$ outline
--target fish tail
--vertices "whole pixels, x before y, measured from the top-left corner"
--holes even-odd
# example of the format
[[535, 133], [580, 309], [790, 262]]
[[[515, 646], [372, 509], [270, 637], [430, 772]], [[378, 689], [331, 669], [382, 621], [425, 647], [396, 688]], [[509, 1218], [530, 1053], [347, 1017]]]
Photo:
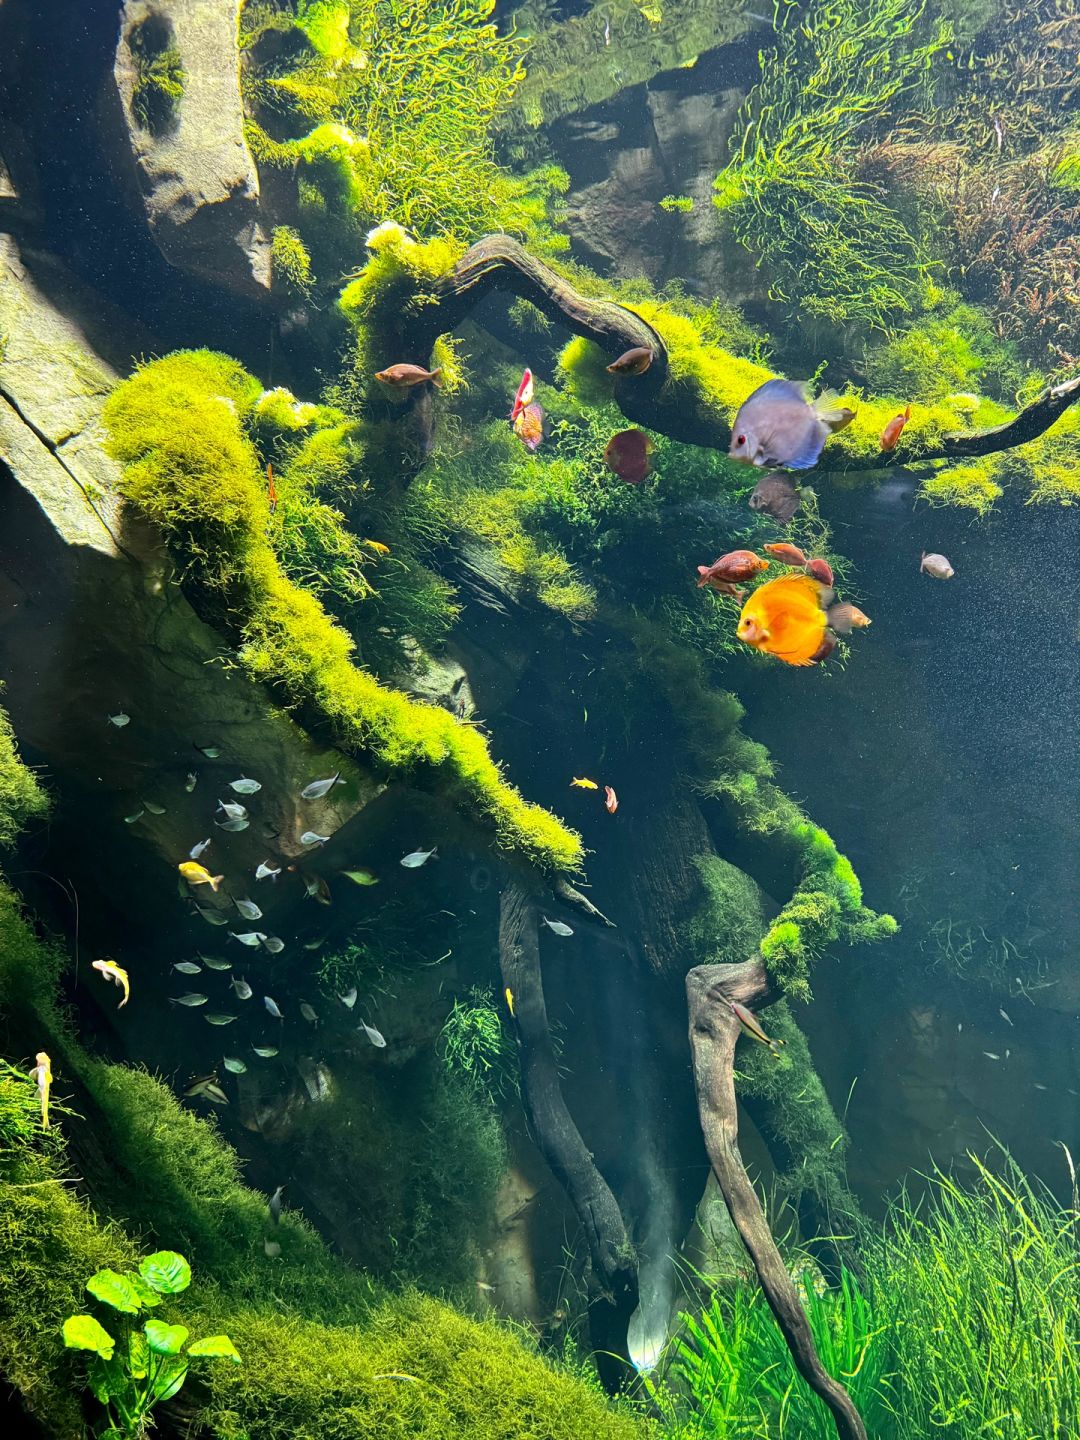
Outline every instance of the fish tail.
[[225, 874], [215, 876], [209, 876], [209, 883], [213, 892], [217, 893], [221, 884], [225, 878]]
[[441, 377], [442, 371], [442, 367], [438, 367], [430, 373], [430, 382], [440, 389], [443, 383]]

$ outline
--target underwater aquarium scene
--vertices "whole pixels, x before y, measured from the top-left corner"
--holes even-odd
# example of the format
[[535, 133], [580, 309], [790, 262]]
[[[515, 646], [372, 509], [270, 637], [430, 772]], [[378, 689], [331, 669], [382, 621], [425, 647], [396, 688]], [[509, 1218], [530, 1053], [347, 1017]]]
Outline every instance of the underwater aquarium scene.
[[1080, 1440], [1080, 6], [1054, 0], [0, 0], [0, 1428], [10, 1440]]

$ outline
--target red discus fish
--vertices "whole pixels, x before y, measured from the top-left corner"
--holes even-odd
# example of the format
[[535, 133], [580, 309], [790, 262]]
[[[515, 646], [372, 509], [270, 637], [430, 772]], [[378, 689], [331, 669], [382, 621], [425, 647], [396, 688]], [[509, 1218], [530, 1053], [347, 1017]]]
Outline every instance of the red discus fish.
[[512, 423], [517, 420], [520, 413], [531, 403], [534, 391], [534, 378], [530, 369], [526, 367], [524, 371], [518, 388], [515, 397], [510, 417]]
[[768, 568], [769, 562], [750, 550], [741, 549], [726, 554], [715, 561], [708, 567], [698, 567], [699, 580], [698, 584], [699, 588], [718, 580], [730, 583], [750, 579]]
[[543, 440], [543, 423], [544, 413], [541, 406], [535, 402], [527, 405], [519, 411], [513, 422], [514, 431], [529, 451], [535, 452]]
[[803, 567], [807, 564], [807, 558], [800, 548], [787, 542], [767, 544], [763, 547], [766, 552], [782, 563], [792, 566]]
[[615, 434], [604, 449], [604, 462], [611, 471], [630, 484], [639, 484], [651, 473], [650, 457], [653, 447], [651, 439], [641, 430], [631, 429]]
[[887, 423], [880, 437], [880, 447], [882, 451], [891, 451], [895, 449], [903, 430], [911, 417], [911, 407], [909, 404], [903, 413], [897, 415]]
[[605, 785], [605, 807], [609, 814], [615, 814], [618, 808], [618, 799], [614, 790], [611, 786]]
[[833, 571], [827, 561], [822, 558], [814, 558], [807, 561], [805, 565], [806, 573], [826, 587], [831, 587], [834, 583]]

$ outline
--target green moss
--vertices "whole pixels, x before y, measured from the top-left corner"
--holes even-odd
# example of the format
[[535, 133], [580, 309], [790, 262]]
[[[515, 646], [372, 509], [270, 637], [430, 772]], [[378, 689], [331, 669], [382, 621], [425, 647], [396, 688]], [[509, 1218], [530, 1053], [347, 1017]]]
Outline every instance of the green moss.
[[157, 14], [152, 14], [130, 31], [129, 42], [135, 74], [132, 92], [132, 110], [140, 126], [156, 135], [168, 129], [174, 121], [184, 91], [186, 78], [180, 54], [173, 41], [172, 27], [167, 18]]
[[930, 405], [943, 401], [953, 393], [986, 390], [996, 399], [1011, 402], [1024, 378], [1024, 371], [1013, 347], [998, 338], [988, 317], [975, 306], [959, 303], [959, 296], [944, 292], [932, 311], [909, 328], [878, 345], [867, 354], [865, 369], [869, 385], [884, 395], [905, 396], [908, 400]]
[[49, 809], [49, 801], [33, 774], [20, 759], [12, 726], [6, 714], [0, 709], [0, 845], [11, 845], [30, 820], [45, 816]]
[[748, 959], [754, 954], [767, 927], [759, 888], [749, 876], [727, 861], [715, 856], [703, 856], [694, 860], [704, 892], [702, 900], [687, 928], [687, 938], [701, 964], [739, 963]]
[[311, 292], [313, 281], [311, 257], [297, 230], [290, 226], [280, 225], [273, 228], [272, 235], [271, 255], [274, 278], [294, 293], [306, 298]]
[[236, 635], [238, 661], [252, 678], [272, 686], [289, 704], [306, 706], [326, 724], [336, 743], [398, 776], [424, 773], [494, 834], [498, 843], [548, 870], [577, 869], [581, 860], [580, 840], [551, 814], [527, 802], [504, 780], [481, 735], [442, 710], [383, 687], [351, 661], [352, 641], [316, 600], [286, 577], [266, 536], [267, 511], [261, 461], [241, 425], [262, 394], [258, 385], [231, 360], [204, 352], [182, 352], [145, 366], [111, 395], [103, 414], [112, 452], [124, 465], [123, 485], [125, 496], [158, 525], [183, 562], [186, 582]]

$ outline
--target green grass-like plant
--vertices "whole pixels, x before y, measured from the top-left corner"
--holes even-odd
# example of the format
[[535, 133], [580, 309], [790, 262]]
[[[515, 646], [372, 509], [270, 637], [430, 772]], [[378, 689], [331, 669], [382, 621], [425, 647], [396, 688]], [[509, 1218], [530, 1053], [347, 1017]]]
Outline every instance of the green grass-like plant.
[[503, 1023], [492, 992], [474, 986], [464, 1000], [457, 998], [440, 1031], [440, 1054], [448, 1070], [473, 1089], [492, 1098], [502, 1098], [518, 1089], [516, 1048]]

